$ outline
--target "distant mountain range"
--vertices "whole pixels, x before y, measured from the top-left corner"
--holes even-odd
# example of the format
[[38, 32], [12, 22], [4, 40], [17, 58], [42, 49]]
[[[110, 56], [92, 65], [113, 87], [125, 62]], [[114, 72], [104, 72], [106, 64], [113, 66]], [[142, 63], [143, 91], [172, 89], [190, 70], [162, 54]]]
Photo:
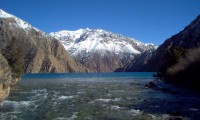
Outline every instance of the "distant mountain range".
[[132, 38], [127, 37], [100, 29], [91, 29], [87, 28], [85, 29], [81, 29], [74, 31], [69, 31], [65, 30], [57, 32], [54, 32], [50, 33], [51, 36], [56, 38], [59, 39], [71, 56], [75, 58], [76, 60], [90, 69], [97, 72], [112, 72], [119, 68], [123, 67], [124, 65], [132, 60], [139, 54], [147, 50], [154, 49], [157, 47], [152, 44], [146, 44]]

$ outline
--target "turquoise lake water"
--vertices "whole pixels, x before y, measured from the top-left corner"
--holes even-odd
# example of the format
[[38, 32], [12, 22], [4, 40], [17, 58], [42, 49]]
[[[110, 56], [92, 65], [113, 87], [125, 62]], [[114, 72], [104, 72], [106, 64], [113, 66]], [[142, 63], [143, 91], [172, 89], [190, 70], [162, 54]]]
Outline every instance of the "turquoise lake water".
[[125, 73], [62, 73], [46, 74], [27, 74], [23, 76], [23, 79], [39, 79], [37, 78], [48, 79], [48, 78], [52, 79], [56, 78], [57, 79], [65, 79], [67, 80], [75, 78], [85, 78], [87, 81], [87, 79], [91, 79], [95, 78], [94, 80], [100, 79], [103, 78], [107, 79], [108, 78], [123, 78], [140, 79], [153, 79], [153, 76], [152, 75], [156, 73], [152, 72], [127, 72]]
[[[22, 80], [18, 82], [16, 86], [12, 90], [9, 97], [5, 100], [4, 105], [0, 112], [0, 120], [141, 120], [158, 120], [181, 119], [200, 119], [200, 97], [192, 92], [189, 92], [177, 87], [163, 83], [152, 76], [155, 73], [143, 72], [137, 72], [133, 73], [79, 73], [57, 74], [27, 74], [23, 76]], [[159, 89], [148, 88], [146, 85], [151, 81], [155, 81], [155, 79]]]

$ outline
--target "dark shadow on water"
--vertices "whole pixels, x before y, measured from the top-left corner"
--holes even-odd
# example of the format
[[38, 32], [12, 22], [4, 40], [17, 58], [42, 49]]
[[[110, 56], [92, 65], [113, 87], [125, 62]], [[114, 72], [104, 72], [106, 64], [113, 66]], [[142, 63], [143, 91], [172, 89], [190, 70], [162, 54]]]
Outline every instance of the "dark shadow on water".
[[[183, 88], [185, 87], [181, 87], [175, 86], [171, 84], [167, 84], [159, 80], [154, 80], [156, 81], [149, 82], [149, 83], [145, 85], [148, 89], [153, 89], [153, 90], [161, 92], [160, 96], [158, 97], [150, 96], [153, 94], [151, 93], [146, 93], [147, 98], [143, 100], [138, 104], [133, 104], [128, 107], [131, 109], [138, 109], [145, 112], [155, 114], [168, 114], [172, 116], [176, 116], [177, 118], [177, 120], [179, 119], [188, 118], [194, 120], [199, 120], [200, 118], [200, 96], [199, 92], [195, 92], [195, 91], [188, 89]], [[169, 95], [166, 97], [162, 95], [164, 95]]]

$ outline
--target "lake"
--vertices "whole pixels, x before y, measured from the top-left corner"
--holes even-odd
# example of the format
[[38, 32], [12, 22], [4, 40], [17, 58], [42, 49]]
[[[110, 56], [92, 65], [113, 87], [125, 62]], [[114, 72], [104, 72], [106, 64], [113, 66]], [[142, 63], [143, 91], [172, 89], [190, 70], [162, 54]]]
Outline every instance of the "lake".
[[195, 93], [186, 91], [180, 88], [175, 87], [172, 85], [166, 84], [159, 80], [155, 82], [158, 87], [154, 88], [150, 88], [145, 85], [151, 81], [155, 81], [156, 78], [151, 77], [155, 73], [147, 72], [136, 72], [132, 73], [84, 73], [50, 74], [27, 74], [23, 76], [22, 80], [17, 83], [12, 90], [9, 97], [5, 100], [4, 105], [0, 112], [0, 119], [3, 120], [141, 120], [166, 120], [170, 119], [173, 120], [190, 119], [195, 120], [200, 119], [200, 96]]

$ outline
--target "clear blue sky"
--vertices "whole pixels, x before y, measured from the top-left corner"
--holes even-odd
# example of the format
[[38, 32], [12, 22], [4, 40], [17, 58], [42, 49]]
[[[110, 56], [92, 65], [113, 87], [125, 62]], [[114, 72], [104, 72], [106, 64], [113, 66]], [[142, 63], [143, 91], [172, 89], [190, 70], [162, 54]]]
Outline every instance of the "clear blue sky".
[[179, 32], [180, 31], [200, 14], [200, 0], [0, 0], [0, 8], [7, 12], [15, 15], [28, 22], [34, 26], [48, 33], [66, 29], [67, 30], [74, 30], [82, 28], [94, 28], [92, 29], [100, 28], [127, 36], [132, 37], [146, 43], [153, 43], [156, 45], [160, 45], [166, 39]]

